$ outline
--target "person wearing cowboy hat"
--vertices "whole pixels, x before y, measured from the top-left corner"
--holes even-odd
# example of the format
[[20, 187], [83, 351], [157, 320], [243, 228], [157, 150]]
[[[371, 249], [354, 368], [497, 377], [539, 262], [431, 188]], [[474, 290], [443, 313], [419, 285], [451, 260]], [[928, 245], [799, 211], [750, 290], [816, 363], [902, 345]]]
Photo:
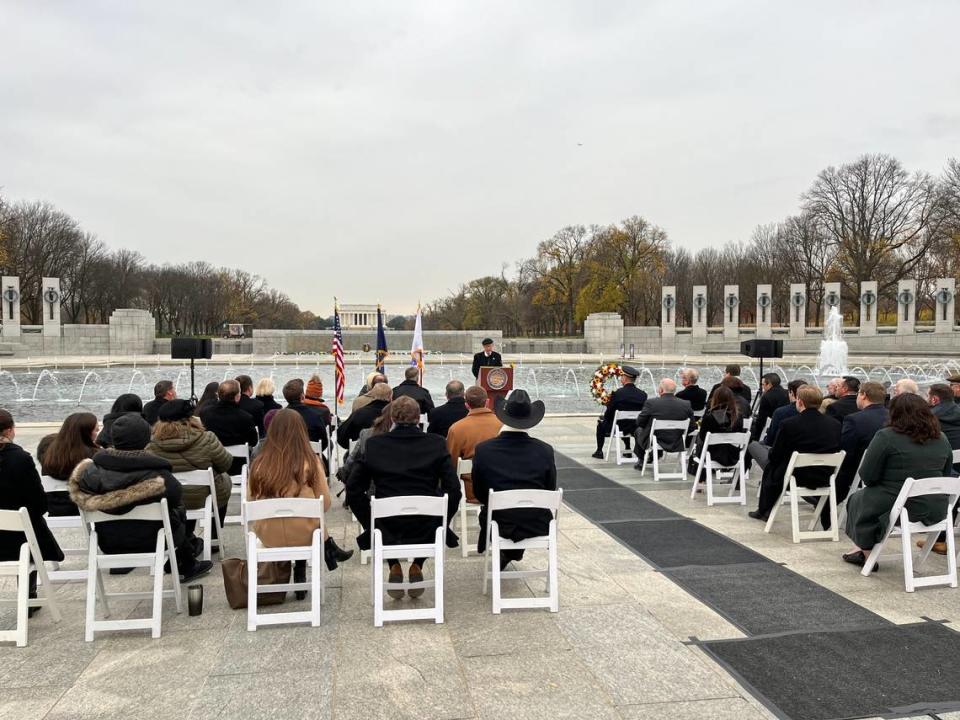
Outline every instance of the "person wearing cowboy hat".
[[[621, 387], [611, 394], [609, 401], [603, 414], [598, 421], [596, 432], [597, 449], [591, 457], [602, 460], [604, 456], [603, 449], [604, 443], [613, 428], [613, 421], [616, 411], [642, 411], [648, 395], [634, 384], [640, 372], [632, 366], [624, 365], [621, 369], [620, 381]], [[622, 420], [618, 422], [626, 449], [630, 451], [630, 439], [637, 427], [636, 420]]]
[[[498, 436], [477, 445], [473, 459], [472, 478], [474, 493], [481, 504], [478, 552], [483, 553], [486, 548], [486, 523], [489, 492], [526, 489], [557, 490], [557, 474], [553, 448], [549, 444], [528, 435], [526, 431], [535, 426], [543, 419], [545, 411], [544, 403], [540, 400], [532, 402], [527, 392], [516, 388], [494, 411], [504, 426]], [[495, 516], [501, 537], [514, 541], [547, 535], [552, 514], [544, 509], [514, 509], [498, 511]], [[500, 564], [502, 570], [510, 562], [522, 559], [524, 550], [501, 551]]]

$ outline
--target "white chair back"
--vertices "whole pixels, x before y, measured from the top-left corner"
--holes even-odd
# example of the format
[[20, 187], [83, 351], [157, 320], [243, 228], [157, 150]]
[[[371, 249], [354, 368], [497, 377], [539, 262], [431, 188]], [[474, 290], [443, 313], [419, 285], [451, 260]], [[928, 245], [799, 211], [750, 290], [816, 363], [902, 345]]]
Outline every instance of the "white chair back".
[[608, 459], [612, 448], [615, 454], [615, 461], [618, 466], [622, 464], [635, 461], [635, 454], [631, 451], [626, 450], [621, 440], [624, 435], [619, 424], [620, 421], [637, 420], [642, 411], [630, 410], [616, 410], [615, 412], [605, 453], [605, 460]]
[[60, 480], [47, 475], [41, 475], [41, 482], [44, 492], [48, 493], [53, 492], [64, 492], [68, 491], [68, 482]]
[[960, 449], [954, 449], [952, 452], [952, 458], [953, 464], [960, 464]]
[[745, 448], [749, 443], [749, 433], [744, 431], [737, 433], [720, 433], [708, 432], [705, 438], [704, 445], [705, 448], [717, 445], [733, 445], [739, 448]]
[[225, 446], [225, 449], [235, 458], [241, 458], [249, 462], [250, 456], [250, 449], [248, 445], [244, 444], [235, 445]]
[[322, 443], [321, 441], [310, 441], [309, 443], [312, 451], [317, 455], [320, 456], [323, 454]]
[[428, 414], [424, 413], [421, 413], [420, 418], [420, 425], [423, 432], [427, 432], [429, 427], [429, 423]]
[[553, 491], [549, 490], [525, 489], [520, 490], [498, 491], [490, 490], [488, 502], [488, 513], [501, 510], [518, 509], [544, 509], [556, 514], [562, 501], [562, 489]]
[[458, 458], [457, 463], [457, 475], [460, 476], [471, 473], [472, 469], [473, 459], [471, 458]]
[[[202, 538], [204, 543], [203, 560], [211, 560], [212, 554], [212, 547], [215, 541], [222, 553], [224, 549], [222, 524], [220, 524], [219, 505], [216, 492], [215, 477], [213, 468], [189, 471], [173, 474], [183, 487], [204, 487], [209, 490], [202, 509], [187, 510], [187, 518], [193, 520], [199, 520], [202, 524]], [[217, 530], [216, 540], [213, 533], [214, 526]], [[244, 471], [248, 465], [243, 465]]]
[[295, 517], [315, 519], [320, 519], [324, 518], [323, 507], [323, 498], [274, 498], [272, 499], [247, 500], [245, 508], [245, 519], [247, 523], [265, 519], [279, 519]]
[[[458, 458], [457, 463], [457, 475], [460, 486], [461, 496], [458, 510], [460, 534], [460, 540], [461, 554], [463, 558], [467, 558], [471, 552], [468, 534], [468, 505], [465, 487], [463, 479], [463, 475], [472, 473], [472, 466], [473, 462], [472, 458]], [[476, 510], [476, 514], [479, 521], [479, 505], [472, 505]]]
[[[780, 507], [787, 499], [788, 492], [791, 509], [791, 526], [793, 543], [799, 543], [803, 540], [814, 539], [829, 539], [834, 542], [839, 542], [839, 519], [836, 489], [836, 477], [846, 455], [845, 451], [833, 453], [802, 453], [794, 451], [788, 463], [784, 477], [784, 483], [778, 499], [770, 513], [764, 531], [769, 533], [772, 529], [775, 518]], [[815, 467], [833, 468], [826, 485], [816, 488], [799, 487], [794, 474], [795, 470]], [[806, 531], [800, 529], [800, 496], [807, 498], [812, 497], [820, 497]], [[819, 531], [814, 530], [824, 508], [829, 503], [831, 528]]]
[[400, 516], [437, 516], [446, 519], [446, 495], [438, 497], [434, 496], [401, 496], [389, 498], [371, 498], [371, 529], [372, 530], [377, 519]]
[[[694, 458], [697, 467], [691, 492], [691, 499], [695, 498], [699, 488], [701, 475], [704, 475], [708, 507], [719, 503], [731, 503], [746, 504], [746, 482], [748, 478], [745, 459], [750, 436], [748, 432], [728, 433], [708, 432], [705, 437], [700, 456]], [[737, 448], [739, 452], [736, 463], [732, 465], [721, 465], [712, 458], [710, 448], [719, 445], [731, 445]], [[714, 487], [715, 480], [726, 480], [729, 479], [729, 493], [725, 496], [715, 494]]]

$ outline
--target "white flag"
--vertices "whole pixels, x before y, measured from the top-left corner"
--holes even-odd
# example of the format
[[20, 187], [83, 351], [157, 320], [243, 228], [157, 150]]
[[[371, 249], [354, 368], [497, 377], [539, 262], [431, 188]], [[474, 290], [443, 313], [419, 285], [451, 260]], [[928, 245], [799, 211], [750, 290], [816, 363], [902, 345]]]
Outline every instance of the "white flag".
[[411, 365], [417, 366], [420, 372], [419, 381], [422, 385], [424, 363], [424, 350], [422, 332], [422, 328], [421, 313], [419, 305], [418, 305], [411, 351]]

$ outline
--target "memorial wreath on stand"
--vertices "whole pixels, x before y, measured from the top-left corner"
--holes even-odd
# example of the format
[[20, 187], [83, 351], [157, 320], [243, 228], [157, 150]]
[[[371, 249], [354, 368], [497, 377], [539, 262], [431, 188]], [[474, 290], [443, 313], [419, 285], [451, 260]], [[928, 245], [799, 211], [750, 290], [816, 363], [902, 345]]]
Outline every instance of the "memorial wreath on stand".
[[600, 405], [606, 405], [609, 401], [612, 393], [607, 387], [607, 383], [611, 378], [618, 381], [623, 372], [619, 364], [615, 362], [609, 362], [601, 365], [594, 373], [591, 383], [591, 391], [594, 398]]

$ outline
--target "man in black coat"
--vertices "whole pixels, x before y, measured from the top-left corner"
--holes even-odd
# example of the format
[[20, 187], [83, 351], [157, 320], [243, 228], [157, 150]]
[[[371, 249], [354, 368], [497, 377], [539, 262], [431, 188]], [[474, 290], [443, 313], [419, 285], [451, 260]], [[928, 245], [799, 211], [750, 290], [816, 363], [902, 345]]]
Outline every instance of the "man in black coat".
[[239, 408], [251, 415], [258, 430], [260, 437], [265, 437], [264, 420], [265, 411], [263, 403], [259, 400], [253, 397], [254, 387], [253, 382], [251, 377], [247, 375], [240, 375], [235, 378], [240, 387]]
[[[763, 474], [758, 510], [748, 513], [751, 518], [766, 521], [772, 509], [779, 499], [784, 486], [786, 470], [793, 452], [808, 453], [834, 453], [840, 451], [840, 436], [841, 426], [839, 421], [821, 414], [819, 410], [823, 397], [819, 389], [811, 385], [805, 385], [798, 389], [797, 402], [799, 416], [783, 421], [769, 454], [769, 460]], [[800, 487], [818, 488], [828, 484], [832, 468], [811, 467], [799, 469], [794, 473]]]
[[174, 383], [168, 380], [161, 380], [155, 384], [154, 391], [154, 400], [147, 402], [143, 407], [143, 417], [152, 426], [157, 422], [159, 409], [162, 404], [177, 397]]
[[303, 403], [305, 396], [304, 391], [305, 387], [302, 379], [292, 379], [283, 386], [282, 393], [287, 403], [287, 408], [296, 411], [303, 418], [306, 425], [309, 439], [313, 442], [321, 442], [322, 448], [326, 449], [328, 445], [327, 429], [330, 423], [331, 416], [330, 411], [325, 407], [309, 406]]
[[447, 385], [445, 391], [447, 402], [431, 410], [428, 415], [429, 423], [428, 432], [445, 437], [451, 425], [465, 417], [468, 413], [464, 395], [465, 390], [463, 383], [457, 380], [452, 380]]
[[953, 402], [953, 397], [951, 387], [943, 383], [938, 383], [931, 386], [928, 391], [928, 402], [933, 413], [937, 418], [940, 424], [941, 430], [954, 450], [960, 449], [960, 406]]
[[[549, 444], [529, 436], [526, 431], [539, 423], [544, 416], [545, 408], [542, 401], [531, 402], [527, 392], [519, 389], [514, 391], [494, 411], [506, 428], [496, 437], [477, 444], [473, 458], [472, 479], [474, 493], [481, 504], [478, 552], [485, 553], [487, 532], [487, 505], [490, 492], [525, 489], [557, 490], [557, 475], [553, 448]], [[552, 517], [551, 511], [536, 509], [513, 509], [495, 512], [494, 519], [497, 523], [500, 537], [515, 541], [547, 535]], [[502, 570], [510, 562], [522, 559], [524, 550], [502, 550], [499, 560]]]
[[[256, 426], [253, 417], [239, 407], [240, 388], [236, 380], [227, 380], [219, 384], [218, 393], [218, 402], [209, 406], [202, 411], [200, 419], [205, 429], [213, 433], [224, 447], [245, 444], [252, 447], [257, 445], [258, 437]], [[237, 475], [241, 473], [244, 462], [242, 458], [235, 458], [230, 470], [230, 475]]]
[[858, 395], [860, 388], [860, 382], [858, 378], [850, 376], [844, 376], [838, 384], [837, 399], [827, 407], [825, 414], [830, 417], [842, 421], [844, 417], [858, 411]]
[[[613, 428], [613, 421], [615, 414], [618, 410], [627, 411], [642, 411], [647, 395], [644, 391], [636, 387], [635, 382], [639, 374], [638, 370], [630, 366], [624, 365], [620, 377], [621, 387], [611, 394], [602, 416], [598, 421], [596, 432], [597, 451], [591, 457], [598, 459], [604, 459], [603, 448], [605, 440], [610, 434]], [[637, 426], [635, 420], [622, 420], [618, 422], [625, 446], [629, 449], [630, 445], [630, 439]]]
[[773, 414], [777, 409], [790, 403], [788, 392], [782, 387], [780, 376], [776, 373], [767, 373], [761, 377], [762, 394], [758, 402], [758, 408], [751, 427], [751, 441], [759, 441], [768, 419], [772, 419]]
[[402, 396], [410, 397], [417, 402], [420, 409], [421, 414], [428, 414], [434, 407], [434, 403], [430, 392], [419, 384], [419, 369], [415, 366], [410, 366], [405, 371], [405, 380], [393, 389], [393, 396], [394, 400]]
[[337, 430], [337, 441], [340, 446], [349, 450], [351, 441], [357, 441], [362, 430], [372, 427], [377, 418], [382, 414], [383, 410], [392, 400], [392, 390], [385, 382], [374, 385], [367, 393], [367, 397], [371, 399], [366, 405], [362, 406], [350, 414], [339, 426]]
[[693, 368], [685, 368], [681, 370], [681, 382], [683, 389], [676, 393], [676, 397], [682, 400], [689, 402], [692, 410], [696, 412], [706, 409], [707, 392], [698, 385], [699, 375], [698, 371]]
[[770, 425], [765, 434], [756, 441], [752, 441], [748, 447], [748, 452], [746, 460], [748, 469], [754, 460], [762, 470], [767, 466], [769, 451], [775, 440], [782, 422], [799, 414], [796, 408], [796, 394], [799, 388], [807, 384], [804, 380], [795, 379], [789, 382], [787, 387], [788, 403], [778, 408], [772, 413]]
[[480, 367], [502, 367], [502, 359], [501, 355], [493, 350], [494, 345], [494, 341], [488, 337], [482, 340], [483, 350], [475, 354], [473, 358], [472, 369], [472, 373], [475, 378], [479, 378]]
[[[739, 365], [733, 364], [725, 365], [723, 379], [730, 378], [735, 378], [740, 379], [741, 369]], [[749, 386], [744, 383], [743, 388], [739, 390], [739, 394], [746, 400], [746, 404], [749, 408], [752, 404], [752, 392]], [[721, 382], [714, 385], [709, 392], [706, 405], [709, 406], [713, 395], [717, 389], [722, 385], [722, 379]], [[734, 394], [738, 394], [736, 390]], [[745, 416], [749, 416], [748, 412]]]
[[[658, 385], [658, 397], [648, 399], [645, 403], [638, 419], [635, 434], [638, 448], [642, 451], [638, 457], [650, 447], [650, 434], [654, 420], [665, 420], [676, 421], [693, 419], [693, 413], [690, 403], [675, 396], [676, 384], [672, 379], [663, 378]], [[657, 443], [664, 452], [681, 452], [685, 447], [686, 431], [662, 430], [657, 432]], [[639, 470], [642, 466], [642, 461], [638, 460], [635, 468]]]

